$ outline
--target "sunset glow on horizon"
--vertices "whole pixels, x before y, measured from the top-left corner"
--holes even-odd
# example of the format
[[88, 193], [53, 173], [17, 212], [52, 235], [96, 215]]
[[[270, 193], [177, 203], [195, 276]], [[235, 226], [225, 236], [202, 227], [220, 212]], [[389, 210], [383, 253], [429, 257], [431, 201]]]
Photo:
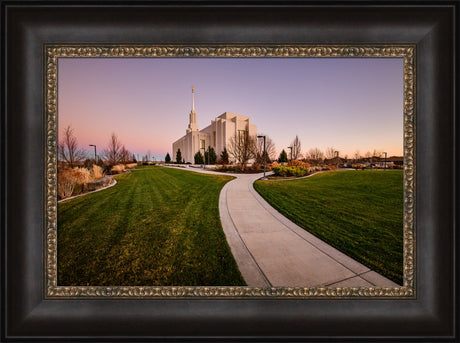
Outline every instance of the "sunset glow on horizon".
[[203, 129], [222, 113], [229, 112], [245, 115], [258, 127], [258, 133], [268, 135], [274, 142], [278, 153], [289, 146], [297, 134], [301, 139], [303, 154], [316, 147], [324, 151], [329, 147], [339, 151], [341, 157], [353, 158], [357, 150], [362, 155], [369, 151], [387, 152], [389, 156], [403, 156], [403, 58], [58, 58], [58, 129], [60, 135], [66, 126], [71, 125], [81, 148], [87, 150], [90, 157], [93, 150], [88, 144], [97, 144], [98, 154], [107, 146], [111, 132], [115, 132], [126, 148], [140, 158], [149, 151], [156, 160], [163, 160], [166, 153], [172, 154], [172, 143], [185, 134], [191, 108], [191, 86], [195, 86], [195, 106], [199, 128]]

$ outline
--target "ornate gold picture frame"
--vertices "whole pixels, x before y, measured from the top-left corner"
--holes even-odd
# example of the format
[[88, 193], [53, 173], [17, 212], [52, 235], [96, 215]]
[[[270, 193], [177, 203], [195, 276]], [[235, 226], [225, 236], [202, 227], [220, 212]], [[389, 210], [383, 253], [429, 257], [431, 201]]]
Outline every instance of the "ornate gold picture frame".
[[[143, 298], [154, 299], [209, 298], [230, 298], [329, 299], [363, 298], [368, 299], [416, 299], [416, 236], [415, 219], [416, 197], [416, 170], [415, 166], [416, 140], [416, 48], [415, 44], [399, 45], [338, 45], [312, 44], [272, 45], [268, 44], [258, 45], [143, 45], [139, 44], [103, 45], [92, 45], [78, 44], [72, 45], [48, 44], [44, 47], [45, 75], [45, 113], [46, 133], [45, 172], [46, 178], [45, 191], [46, 203], [45, 230], [45, 295], [46, 299], [79, 298]], [[144, 286], [60, 286], [57, 282], [57, 237], [59, 230], [57, 226], [57, 103], [58, 86], [57, 82], [58, 58], [76, 58], [100, 57], [123, 58], [163, 58], [167, 57], [184, 58], [194, 57], [219, 58], [227, 57], [250, 58], [331, 58], [402, 58], [404, 62], [404, 205], [403, 213], [404, 221], [403, 237], [404, 257], [404, 285], [399, 287], [250, 287], [166, 286], [162, 287]]]

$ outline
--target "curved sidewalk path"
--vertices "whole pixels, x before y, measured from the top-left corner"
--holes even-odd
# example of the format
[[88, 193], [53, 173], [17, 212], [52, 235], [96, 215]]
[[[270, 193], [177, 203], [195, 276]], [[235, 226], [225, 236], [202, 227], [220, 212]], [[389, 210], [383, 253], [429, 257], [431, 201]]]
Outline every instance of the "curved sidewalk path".
[[[219, 200], [219, 209], [223, 228], [234, 257], [243, 276], [249, 286], [289, 286], [310, 287], [319, 286], [342, 287], [397, 287], [397, 284], [375, 272], [322, 241], [289, 220], [268, 204], [253, 188], [254, 181], [262, 177], [262, 174], [231, 174], [237, 178], [229, 182], [222, 189]], [[193, 168], [186, 168], [194, 171], [215, 174], [228, 174], [201, 170]]]

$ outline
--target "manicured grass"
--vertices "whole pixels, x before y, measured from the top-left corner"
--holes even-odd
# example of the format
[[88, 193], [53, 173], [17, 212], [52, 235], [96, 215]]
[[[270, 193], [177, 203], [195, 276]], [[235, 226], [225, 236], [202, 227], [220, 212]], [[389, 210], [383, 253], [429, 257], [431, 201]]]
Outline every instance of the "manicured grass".
[[349, 256], [401, 285], [403, 278], [403, 172], [399, 170], [374, 171], [344, 171], [320, 173], [307, 178], [284, 181], [257, 181], [254, 185], [255, 189], [276, 209], [295, 223]]
[[245, 285], [226, 240], [220, 221], [218, 206], [219, 193], [222, 188], [233, 177], [200, 174], [179, 170], [153, 166], [137, 168], [130, 173], [116, 176], [118, 184], [108, 189], [63, 202], [58, 204], [58, 285], [87, 285], [110, 286], [120, 285], [139, 286], [160, 285], [164, 286], [175, 285]]

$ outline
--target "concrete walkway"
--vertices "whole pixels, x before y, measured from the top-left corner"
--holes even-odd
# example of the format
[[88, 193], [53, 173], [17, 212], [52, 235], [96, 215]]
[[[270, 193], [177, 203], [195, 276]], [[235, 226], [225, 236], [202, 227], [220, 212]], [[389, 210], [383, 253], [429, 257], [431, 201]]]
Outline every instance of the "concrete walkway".
[[[293, 286], [308, 287], [319, 286], [342, 287], [398, 287], [397, 284], [375, 272], [322, 241], [287, 219], [267, 203], [253, 188], [254, 181], [262, 177], [263, 174], [231, 174], [237, 177], [225, 185], [220, 194], [219, 207], [222, 225], [233, 255], [244, 278], [249, 286]], [[224, 174], [192, 168], [187, 168], [188, 170], [213, 174]]]

